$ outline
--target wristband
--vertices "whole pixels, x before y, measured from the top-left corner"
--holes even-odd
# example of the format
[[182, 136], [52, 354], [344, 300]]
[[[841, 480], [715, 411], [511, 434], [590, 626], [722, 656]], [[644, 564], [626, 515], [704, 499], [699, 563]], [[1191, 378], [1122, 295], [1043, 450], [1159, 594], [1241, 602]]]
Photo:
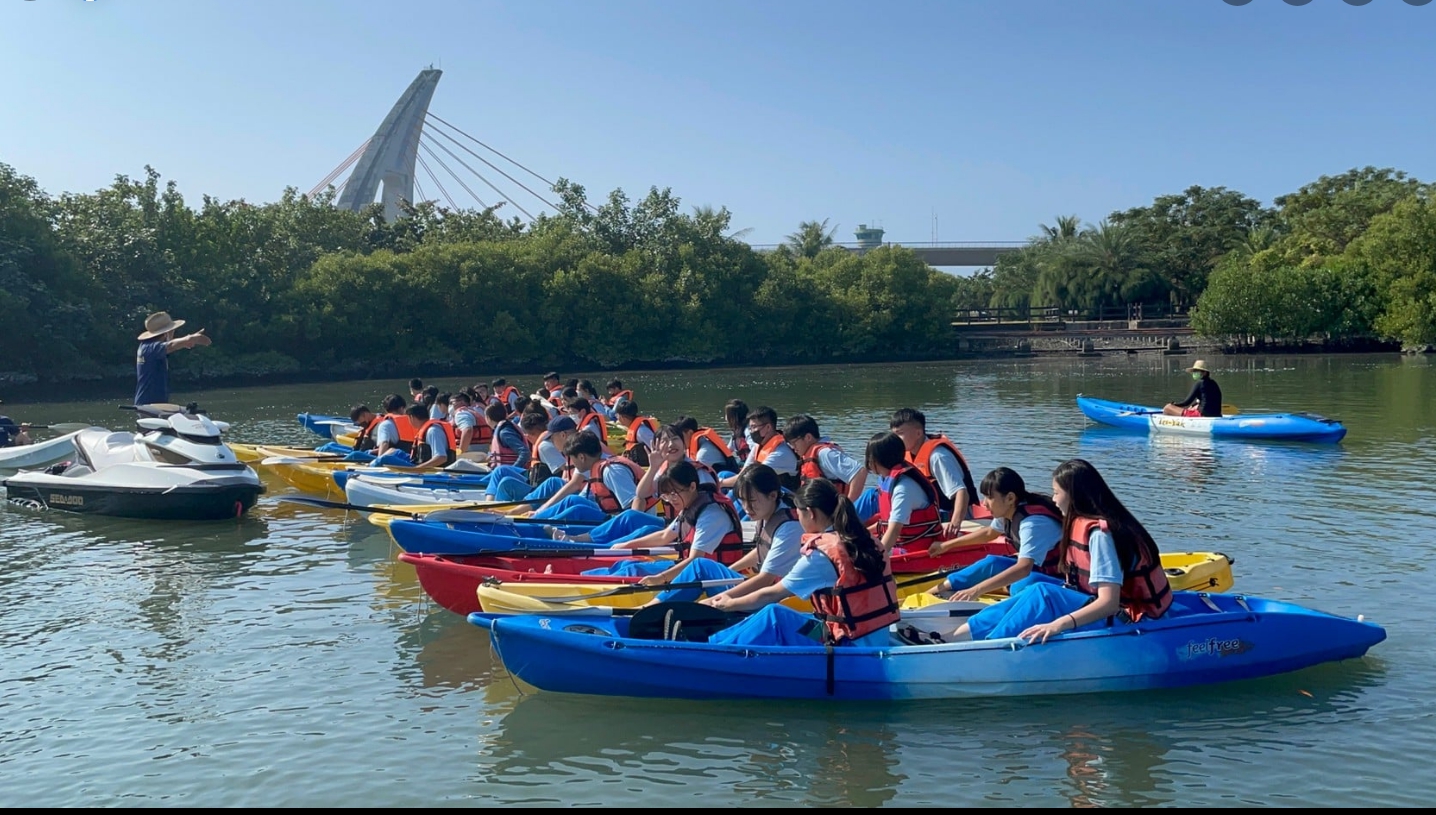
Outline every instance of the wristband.
[[1072, 630], [1076, 630], [1077, 624], [1073, 615], [1069, 613], [1067, 616], [1073, 623]]

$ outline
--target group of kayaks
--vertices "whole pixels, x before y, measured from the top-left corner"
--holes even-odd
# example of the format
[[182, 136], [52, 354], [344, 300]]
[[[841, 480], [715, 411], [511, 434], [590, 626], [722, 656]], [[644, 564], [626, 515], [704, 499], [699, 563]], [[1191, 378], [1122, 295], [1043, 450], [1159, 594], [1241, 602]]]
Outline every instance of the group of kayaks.
[[[1177, 596], [1170, 612], [1155, 621], [1061, 634], [1038, 646], [1018, 639], [953, 642], [953, 633], [967, 617], [1001, 597], [948, 603], [927, 592], [948, 573], [990, 554], [1013, 554], [1005, 539], [932, 557], [926, 552], [898, 553], [891, 558], [904, 614], [884, 648], [728, 645], [708, 641], [708, 634], [734, 622], [737, 616], [695, 603], [654, 603], [658, 592], [678, 588], [722, 589], [709, 584], [649, 587], [632, 578], [598, 573], [626, 559], [672, 557], [670, 549], [616, 550], [555, 539], [550, 522], [526, 517], [529, 505], [489, 501], [482, 465], [462, 461], [451, 472], [377, 468], [302, 448], [218, 444], [219, 426], [203, 417], [185, 413], [154, 418], [130, 439], [78, 434], [69, 442], [87, 470], [103, 472], [101, 449], [128, 466], [136, 456], [168, 470], [236, 478], [229, 515], [251, 507], [262, 488], [239, 477], [253, 465], [268, 469], [306, 496], [292, 499], [318, 506], [361, 510], [392, 537], [430, 598], [488, 632], [497, 654], [513, 674], [540, 689], [585, 694], [688, 698], [853, 699], [864, 700], [1100, 692], [1182, 686], [1272, 675], [1335, 660], [1359, 657], [1386, 637], [1380, 626], [1273, 600], [1226, 593], [1233, 587], [1232, 559], [1216, 552], [1166, 553], [1161, 560]], [[1293, 440], [1336, 441], [1345, 428], [1321, 417], [1275, 414], [1244, 430], [1227, 420], [1160, 416], [1160, 410], [1078, 397], [1084, 415], [1107, 424], [1150, 432], [1186, 432], [1243, 438], [1262, 432]], [[304, 425], [342, 446], [354, 429], [341, 418], [301, 415]], [[4, 481], [10, 492], [53, 503], [55, 494], [23, 472]], [[215, 461], [198, 461], [186, 446], [208, 448]], [[1157, 419], [1185, 419], [1181, 428]], [[793, 609], [808, 610], [803, 601], [789, 600]]]
[[[990, 554], [1012, 554], [1006, 539], [933, 558], [924, 552], [893, 555], [892, 567], [903, 603], [903, 620], [890, 630], [891, 645], [881, 648], [727, 645], [707, 641], [707, 634], [733, 622], [735, 615], [692, 603], [654, 603], [659, 591], [681, 588], [721, 589], [722, 585], [688, 584], [654, 587], [602, 573], [625, 558], [661, 558], [672, 554], [663, 549], [623, 552], [555, 539], [545, 522], [519, 515], [529, 508], [489, 502], [478, 475], [381, 473], [358, 470], [323, 484], [320, 493], [342, 490], [350, 505], [365, 505], [371, 521], [385, 527], [433, 601], [489, 632], [495, 651], [514, 675], [543, 690], [588, 694], [677, 698], [888, 699], [1079, 693], [1173, 687], [1273, 675], [1335, 660], [1359, 657], [1386, 636], [1379, 626], [1278, 601], [1227, 593], [1233, 586], [1232, 560], [1221, 553], [1168, 553], [1161, 559], [1177, 598], [1168, 615], [1137, 624], [1063, 634], [1037, 646], [1018, 639], [953, 642], [952, 635], [968, 616], [1001, 597], [972, 602], [944, 602], [927, 591], [948, 573]], [[1152, 425], [1153, 409], [1083, 398], [1078, 404], [1131, 429], [1173, 433], [1172, 425]], [[1284, 415], [1279, 422], [1265, 416], [1267, 432], [1287, 431], [1283, 439], [1333, 441], [1330, 419]], [[1208, 418], [1201, 432], [1224, 437], [1229, 426]], [[806, 602], [789, 599], [788, 606], [807, 611]], [[1141, 412], [1142, 426], [1125, 421]]]

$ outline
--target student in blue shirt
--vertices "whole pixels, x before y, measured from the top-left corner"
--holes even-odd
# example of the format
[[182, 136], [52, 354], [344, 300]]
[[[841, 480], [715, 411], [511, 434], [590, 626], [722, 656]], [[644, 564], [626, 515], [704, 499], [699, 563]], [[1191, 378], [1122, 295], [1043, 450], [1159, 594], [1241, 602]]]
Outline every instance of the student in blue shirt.
[[[891, 642], [887, 627], [899, 619], [896, 586], [885, 554], [858, 518], [851, 501], [824, 478], [807, 481], [796, 495], [799, 520], [805, 532], [800, 557], [785, 577], [773, 585], [730, 601], [721, 594], [708, 600], [714, 608], [736, 611], [762, 609], [737, 625], [714, 634], [709, 642], [727, 644], [780, 645], [812, 645], [823, 642], [840, 646], [883, 647]], [[817, 607], [830, 610], [825, 621], [779, 605], [789, 595], [809, 600]]]
[[181, 338], [174, 337], [177, 329], [185, 324], [185, 320], [173, 320], [167, 312], [156, 312], [145, 319], [145, 331], [138, 336], [139, 343], [136, 360], [137, 383], [133, 405], [170, 403], [168, 380], [168, 356], [174, 351], [210, 345], [212, 340], [204, 333], [204, 329]]
[[1015, 595], [1031, 580], [1056, 580], [1056, 549], [1061, 540], [1063, 516], [1053, 501], [1045, 495], [1028, 491], [1021, 476], [1011, 469], [1003, 467], [989, 472], [978, 487], [983, 504], [993, 515], [992, 525], [954, 539], [933, 544], [928, 552], [933, 558], [967, 546], [987, 544], [1004, 534], [1017, 550], [1016, 557], [990, 555], [952, 574], [928, 593], [953, 600], [972, 601], [983, 595], [1008, 587]]

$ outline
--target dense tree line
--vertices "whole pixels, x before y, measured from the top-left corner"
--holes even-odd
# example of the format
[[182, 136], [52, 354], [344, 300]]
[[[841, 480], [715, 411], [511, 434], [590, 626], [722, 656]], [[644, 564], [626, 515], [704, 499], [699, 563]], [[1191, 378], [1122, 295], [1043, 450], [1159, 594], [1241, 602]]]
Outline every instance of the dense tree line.
[[1159, 197], [1149, 206], [1114, 213], [1097, 225], [1084, 228], [1076, 217], [1060, 217], [1020, 251], [1001, 256], [993, 268], [961, 283], [958, 300], [961, 308], [1022, 308], [1051, 305], [1088, 312], [1131, 303], [1165, 303], [1190, 310], [1195, 331], [1238, 347], [1319, 342], [1329, 347], [1374, 340], [1422, 348], [1436, 343], [1436, 208], [1431, 187], [1394, 170], [1368, 167], [1320, 179], [1274, 201], [1272, 208], [1228, 189], [1192, 187], [1180, 194]]
[[730, 233], [730, 213], [701, 207], [685, 213], [670, 191], [654, 189], [636, 203], [617, 190], [600, 207], [587, 204], [582, 186], [557, 183], [558, 211], [529, 223], [502, 219], [495, 209], [454, 212], [423, 202], [388, 224], [376, 206], [360, 213], [338, 210], [329, 194], [311, 198], [288, 191], [276, 202], [260, 205], [206, 198], [194, 209], [151, 169], [139, 180], [123, 177], [96, 193], [49, 197], [31, 180], [0, 164], [0, 342], [11, 353], [0, 365], [0, 383], [133, 377], [134, 339], [147, 313], [163, 308], [209, 331], [214, 347], [174, 358], [175, 377], [304, 374], [356, 375], [450, 369], [510, 371], [531, 366], [594, 367], [681, 363], [803, 362], [936, 356], [947, 350], [958, 280], [927, 266], [909, 250], [888, 247], [857, 256], [820, 239], [761, 254]]
[[591, 207], [581, 186], [562, 180], [555, 186], [558, 211], [529, 222], [502, 218], [498, 208], [456, 211], [421, 202], [390, 224], [375, 206], [358, 213], [336, 209], [329, 194], [310, 198], [288, 189], [278, 201], [261, 205], [205, 198], [194, 208], [152, 169], [92, 193], [49, 196], [31, 179], [0, 163], [0, 348], [0, 384], [100, 380], [132, 376], [134, 337], [147, 313], [163, 309], [191, 320], [218, 341], [203, 353], [177, 356], [175, 376], [356, 375], [442, 369], [464, 370], [720, 363], [778, 363], [939, 356], [951, 349], [949, 320], [956, 309], [1053, 305], [1079, 312], [1140, 302], [1191, 308], [1196, 330], [1236, 345], [1377, 339], [1418, 346], [1436, 343], [1436, 207], [1430, 187], [1393, 170], [1366, 168], [1320, 179], [1265, 206], [1235, 190], [1193, 187], [1087, 225], [1064, 216], [988, 270], [966, 278], [938, 273], [902, 247], [885, 247], [860, 255], [835, 247], [827, 220], [803, 222], [778, 251], [757, 253], [732, 231], [728, 210], [699, 207], [685, 212], [670, 191], [655, 189], [635, 203], [619, 191]]

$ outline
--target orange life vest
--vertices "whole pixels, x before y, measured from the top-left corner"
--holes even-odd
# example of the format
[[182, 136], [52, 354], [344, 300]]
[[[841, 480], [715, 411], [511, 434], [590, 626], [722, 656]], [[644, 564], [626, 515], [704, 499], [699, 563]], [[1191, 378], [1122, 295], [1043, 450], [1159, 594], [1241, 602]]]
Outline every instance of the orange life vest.
[[744, 556], [742, 524], [730, 499], [716, 491], [700, 488], [696, 499], [679, 517], [679, 540], [676, 546], [679, 560], [686, 558], [691, 550], [696, 533], [699, 518], [704, 511], [711, 511], [714, 506], [727, 515], [729, 530], [725, 532], [715, 551], [699, 555], [709, 557], [724, 565], [732, 565]]
[[889, 472], [885, 487], [879, 488], [879, 512], [878, 537], [882, 539], [887, 529], [892, 506], [892, 493], [900, 478], [906, 477], [921, 488], [928, 501], [928, 506], [913, 511], [894, 545], [894, 551], [924, 551], [941, 539], [942, 529], [936, 492], [931, 483], [911, 466], [905, 463], [900, 463]]
[[433, 457], [434, 453], [425, 440], [430, 427], [437, 426], [442, 428], [446, 439], [447, 451], [445, 465], [454, 463], [457, 457], [457, 438], [452, 424], [445, 420], [431, 419], [416, 431], [416, 439], [414, 445], [416, 453], [413, 458], [415, 464], [423, 463]]
[[[588, 497], [596, 503], [606, 514], [615, 515], [628, 508], [621, 503], [615, 494], [603, 481], [603, 473], [608, 467], [616, 465], [626, 466], [634, 476], [635, 485], [643, 476], [644, 470], [631, 460], [621, 456], [617, 456], [600, 460], [590, 469], [584, 490]], [[644, 512], [657, 505], [657, 498], [654, 496], [644, 497]]]
[[513, 412], [511, 398], [518, 395], [518, 391], [513, 385], [504, 385], [500, 390], [494, 393], [493, 398], [497, 404], [501, 404], [504, 408], [511, 416]]
[[457, 409], [473, 416], [475, 421], [470, 438], [469, 447], [460, 453], [478, 449], [490, 443], [492, 438], [492, 430], [487, 424], [482, 410], [471, 407]]
[[575, 422], [578, 431], [587, 431], [596, 436], [603, 450], [611, 452], [607, 439], [607, 426], [604, 418], [596, 412], [590, 410], [579, 417]]
[[942, 494], [942, 490], [933, 474], [931, 467], [931, 456], [938, 447], [945, 447], [953, 453], [962, 471], [963, 485], [967, 491], [970, 504], [977, 500], [978, 493], [969, 466], [961, 452], [953, 442], [943, 434], [934, 435], [928, 434], [926, 440], [915, 454], [907, 453], [907, 458], [927, 479], [938, 495], [938, 502], [941, 509], [950, 511], [955, 507], [951, 496]]
[[806, 456], [800, 458], [799, 474], [800, 478], [800, 485], [814, 478], [828, 478], [834, 485], [841, 496], [847, 494], [848, 483], [839, 479], [828, 477], [822, 469], [819, 457], [821, 450], [831, 448], [841, 452], [841, 448], [835, 443], [820, 441], [813, 445]]
[[[781, 444], [786, 447], [787, 443], [782, 434], [775, 431], [767, 440], [761, 443], [753, 457], [753, 462], [766, 464], [768, 459]], [[792, 491], [796, 491], [800, 485], [799, 475], [792, 473], [777, 472], [779, 481], [782, 486]]]
[[854, 640], [885, 628], [900, 619], [897, 588], [886, 557], [883, 578], [873, 582], [855, 567], [841, 539], [835, 532], [804, 535], [802, 551], [806, 554], [818, 550], [834, 564], [838, 575], [834, 588], [818, 590], [810, 598], [814, 616], [826, 625], [826, 640], [835, 644]]
[[639, 427], [646, 426], [656, 435], [661, 429], [659, 421], [655, 418], [651, 417], [635, 417], [634, 421], [626, 429], [624, 455], [628, 455], [636, 447], [640, 445], [638, 438]]
[[407, 453], [412, 453], [415, 439], [415, 429], [406, 414], [383, 414], [375, 417], [361, 433], [359, 438], [356, 442], [356, 449], [367, 449], [360, 444], [366, 441], [371, 441], [374, 433], [382, 423], [387, 420], [392, 421], [396, 428], [399, 440], [394, 447]]
[[734, 453], [712, 428], [702, 427], [692, 434], [688, 443], [688, 457], [697, 462], [700, 445], [700, 440], [706, 440], [713, 444], [723, 455], [732, 461]]
[[[1163, 616], [1172, 603], [1171, 589], [1158, 555], [1154, 552], [1152, 558], [1140, 553], [1135, 564], [1123, 564], [1124, 576], [1120, 591], [1121, 610], [1133, 623], [1148, 617], [1156, 619]], [[1090, 573], [1091, 557], [1088, 538], [1095, 529], [1107, 530], [1106, 520], [1079, 517], [1074, 520], [1063, 564], [1066, 575], [1066, 585], [1070, 588], [1095, 597], [1096, 593], [1090, 585]]]
[[615, 407], [620, 401], [625, 400], [632, 401], [634, 396], [633, 392], [627, 389], [623, 389], [616, 394], [604, 400], [605, 404], [611, 407]]

